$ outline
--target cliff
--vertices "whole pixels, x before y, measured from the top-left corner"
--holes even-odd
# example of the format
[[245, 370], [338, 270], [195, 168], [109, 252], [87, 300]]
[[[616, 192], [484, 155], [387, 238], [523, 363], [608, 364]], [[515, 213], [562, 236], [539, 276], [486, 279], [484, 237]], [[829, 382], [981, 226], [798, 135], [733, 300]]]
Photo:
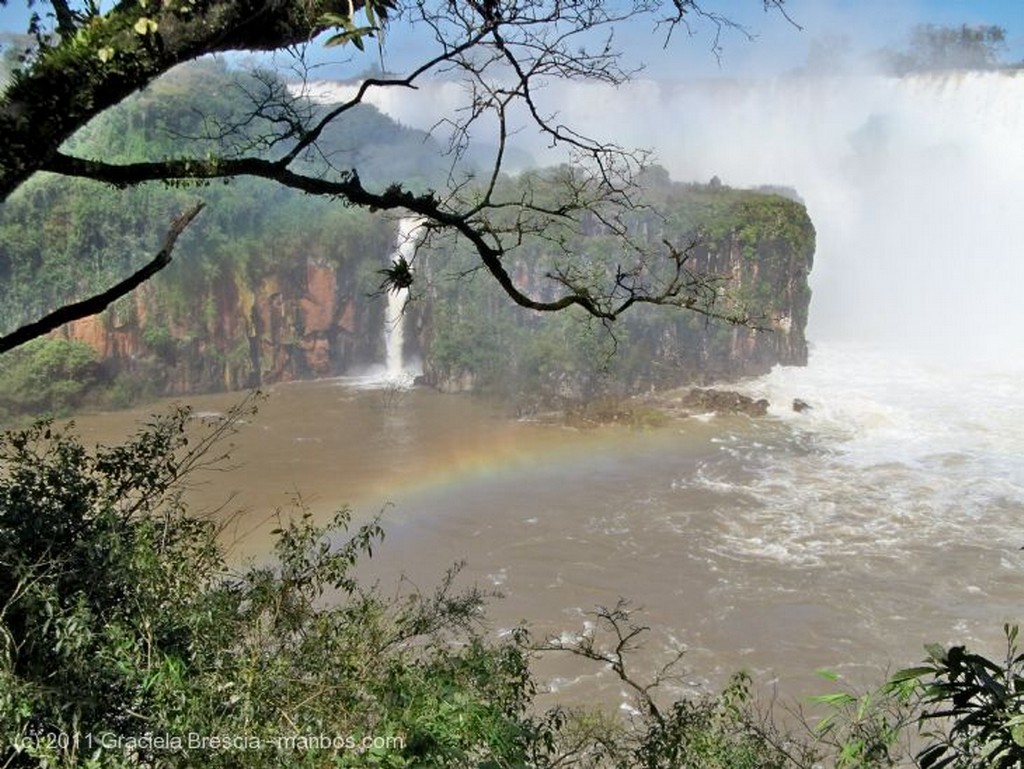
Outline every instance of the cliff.
[[[58, 332], [64, 341], [89, 345], [98, 363], [90, 373], [116, 406], [141, 397], [237, 389], [307, 378], [351, 374], [384, 362], [385, 301], [379, 296], [380, 274], [395, 246], [395, 221], [252, 179], [195, 189], [152, 186], [121, 190], [77, 180], [56, 181], [39, 174], [0, 207], [0, 328], [8, 329], [116, 283], [156, 253], [162, 228], [200, 195], [208, 207], [178, 242], [174, 262], [134, 295], [122, 299], [101, 316], [74, 323]], [[516, 307], [484, 271], [465, 243], [423, 250], [416, 262], [415, 301], [406, 313], [406, 355], [422, 358], [426, 382], [445, 390], [481, 390], [540, 399], [585, 398], [610, 390], [631, 391], [759, 374], [776, 364], [802, 365], [807, 359], [804, 329], [810, 296], [807, 281], [814, 251], [814, 230], [801, 203], [783, 196], [730, 189], [721, 185], [677, 185], [660, 169], [651, 169], [643, 182], [645, 207], [637, 208], [628, 226], [655, 251], [667, 240], [690, 249], [690, 270], [723, 278], [722, 310], [745, 308], [764, 330], [729, 325], [678, 309], [634, 306], [610, 331], [578, 313], [537, 314]], [[183, 137], [202, 135], [204, 116], [230, 115], [245, 87], [232, 87], [234, 79], [247, 77], [213, 61], [177, 71], [98, 118], [72, 140], [80, 152], [124, 162], [176, 156]], [[418, 189], [437, 181], [440, 149], [427, 135], [399, 126], [370, 107], [353, 110], [322, 142], [338, 166], [353, 165], [369, 185], [403, 177]], [[508, 261], [516, 282], [534, 296], [550, 289], [552, 260], [569, 252], [578, 265], [612, 276], [623, 256], [597, 217], [565, 236], [565, 252], [546, 237], [529, 238]], [[503, 179], [502, 185], [536, 184], [530, 194], [549, 195], [558, 171], [538, 170]], [[26, 365], [25, 371], [83, 371], [82, 349], [75, 349], [72, 368]], [[29, 392], [28, 377], [13, 389]]]
[[63, 339], [86, 343], [95, 350], [110, 380], [144, 382], [152, 393], [171, 395], [248, 388], [301, 379], [334, 376], [368, 366], [382, 358], [383, 305], [369, 295], [367, 275], [384, 264], [393, 238], [388, 221], [369, 217], [362, 224], [376, 253], [356, 252], [351, 238], [336, 243], [337, 252], [325, 255], [326, 244], [320, 227], [310, 227], [308, 243], [285, 250], [266, 245], [274, 254], [254, 273], [251, 259], [223, 260], [207, 277], [187, 274], [197, 267], [183, 258], [173, 274], [158, 277], [102, 315], [66, 325], [57, 333]]
[[[588, 398], [609, 391], [623, 393], [764, 374], [775, 365], [806, 365], [807, 357], [806, 325], [810, 301], [808, 277], [814, 261], [815, 231], [803, 205], [790, 197], [711, 185], [682, 185], [660, 178], [647, 189], [647, 200], [665, 212], [665, 217], [640, 214], [632, 225], [653, 247], [665, 240], [691, 248], [687, 266], [693, 273], [721, 280], [722, 292], [715, 309], [725, 313], [744, 312], [754, 320], [750, 325], [734, 325], [677, 308], [636, 305], [615, 323], [611, 332], [581, 313], [563, 312], [557, 318], [513, 307], [486, 276], [432, 284], [435, 304], [420, 344], [428, 351], [424, 371], [426, 382], [447, 391], [482, 389], [514, 395], [529, 391], [544, 400]], [[616, 269], [616, 251], [599, 224], [572, 240], [571, 249], [594, 266], [604, 256], [609, 270]], [[535, 293], [545, 290], [547, 263], [542, 245], [512, 266], [517, 282]], [[458, 267], [460, 256], [444, 255], [448, 272]]]
[[[124, 190], [72, 179], [56, 180], [39, 173], [0, 206], [0, 329], [10, 330], [59, 306], [108, 288], [153, 257], [168, 223], [199, 198], [208, 206], [178, 241], [173, 263], [133, 296], [123, 299], [102, 316], [75, 323], [59, 333], [66, 341], [87, 343], [98, 355], [100, 380], [124, 393], [122, 401], [145, 395], [190, 393], [337, 374], [380, 359], [383, 308], [366, 298], [380, 283], [373, 271], [383, 267], [393, 242], [392, 224], [382, 218], [256, 180], [238, 179], [211, 185], [143, 185]], [[257, 146], [274, 128], [261, 113], [251, 114], [250, 97], [269, 85], [258, 76], [229, 68], [223, 60], [204, 60], [175, 70], [95, 119], [69, 141], [76, 153], [113, 162], [138, 162], [210, 152], [229, 155], [250, 140]], [[324, 132], [317, 149], [339, 167], [358, 167], [364, 184], [378, 188], [400, 177], [413, 189], [423, 189], [446, 172], [442, 148], [424, 132], [403, 127], [367, 105], [358, 105]]]
[[[426, 383], [447, 391], [487, 391], [536, 403], [731, 379], [763, 373], [776, 364], [803, 365], [808, 355], [804, 333], [810, 297], [807, 279], [813, 260], [814, 232], [803, 205], [783, 197], [729, 189], [667, 183], [650, 195], [670, 215], [636, 221], [654, 243], [667, 238], [693, 244], [688, 265], [694, 272], [723, 278], [722, 309], [742, 307], [758, 320], [757, 327], [735, 326], [680, 309], [636, 306], [609, 330], [578, 313], [538, 314], [514, 306], [490, 277], [480, 272], [456, 280], [449, 277], [473, 265], [475, 256], [464, 248], [425, 250], [418, 258], [418, 296], [406, 314], [406, 357], [421, 358]], [[267, 205], [263, 189], [240, 186], [219, 203], [231, 209], [230, 221], [209, 221], [165, 272], [102, 315], [72, 324], [59, 331], [60, 338], [90, 345], [100, 362], [101, 380], [122, 390], [121, 398], [239, 389], [301, 379], [356, 373], [384, 362], [385, 300], [375, 293], [395, 240], [395, 221], [310, 200], [278, 199]], [[527, 247], [512, 267], [517, 281], [531, 293], [545, 290], [547, 262], [544, 253]], [[571, 248], [593, 261], [612, 242], [596, 224], [579, 232]], [[262, 214], [240, 215], [236, 198], [251, 192], [260, 202]], [[227, 238], [224, 228], [253, 228]]]
[[381, 354], [371, 329], [380, 329], [379, 310], [356, 294], [354, 282], [342, 267], [313, 257], [299, 258], [299, 265], [282, 265], [282, 269], [249, 285], [240, 274], [218, 275], [195, 297], [200, 313], [179, 315], [166, 304], [159, 282], [143, 287], [121, 308], [65, 326], [58, 333], [62, 338], [89, 344], [114, 376], [129, 374], [147, 378], [161, 394], [184, 394], [225, 389], [232, 390], [300, 379], [337, 375]]

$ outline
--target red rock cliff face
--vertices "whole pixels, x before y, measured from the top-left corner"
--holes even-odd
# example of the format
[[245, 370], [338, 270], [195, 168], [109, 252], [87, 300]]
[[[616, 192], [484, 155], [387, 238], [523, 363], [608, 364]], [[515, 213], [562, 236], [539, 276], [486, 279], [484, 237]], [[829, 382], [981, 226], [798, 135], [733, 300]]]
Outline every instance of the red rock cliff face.
[[60, 332], [64, 337], [91, 345], [111, 373], [125, 373], [149, 380], [159, 393], [180, 394], [237, 389], [313, 377], [333, 376], [379, 359], [383, 303], [364, 295], [344, 269], [325, 259], [309, 257], [248, 284], [241, 274], [220, 275], [199, 294], [187, 296], [185, 308], [171, 306], [158, 278], [102, 315], [70, 324]]
[[[340, 375], [383, 362], [384, 299], [367, 295], [376, 282], [372, 271], [386, 262], [388, 241], [382, 239], [379, 251], [345, 261], [316, 253], [281, 257], [279, 265], [253, 278], [243, 268], [223, 268], [205, 283], [193, 275], [192, 290], [172, 289], [158, 277], [102, 316], [75, 323], [61, 331], [67, 338], [91, 344], [111, 375], [127, 375], [147, 382], [154, 392], [177, 395], [269, 385], [292, 380]], [[728, 232], [693, 251], [694, 271], [726, 277], [730, 294], [765, 313], [755, 328], [708, 322], [694, 313], [679, 312], [659, 322], [643, 321], [639, 313], [622, 318], [633, 363], [623, 374], [622, 385], [630, 391], [762, 374], [776, 364], [805, 365], [808, 349], [804, 334], [810, 298], [807, 277], [813, 261], [814, 239], [809, 219], [800, 238], [764, 237], [755, 240]], [[438, 365], [433, 344], [437, 329], [448, 319], [464, 316], [470, 338], [490, 318], [501, 317], [510, 300], [498, 290], [471, 304], [445, 307], [429, 290], [406, 316], [407, 355], [421, 354], [427, 382], [446, 390], [476, 389], [480, 372], [463, 364], [457, 367]], [[519, 286], [540, 296], [549, 284], [540, 265], [522, 262], [509, 265]], [[558, 375], [558, 391], [586, 391], [581, 376], [570, 372]], [[430, 259], [419, 264], [429, 285]]]

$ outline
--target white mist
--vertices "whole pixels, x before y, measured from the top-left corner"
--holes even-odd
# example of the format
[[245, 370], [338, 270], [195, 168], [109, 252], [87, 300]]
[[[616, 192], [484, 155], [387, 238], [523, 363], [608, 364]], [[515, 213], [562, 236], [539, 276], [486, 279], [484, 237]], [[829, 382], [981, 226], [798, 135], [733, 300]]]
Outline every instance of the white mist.
[[1019, 234], [1018, 191], [1024, 176], [1024, 77], [996, 72], [897, 78], [876, 77], [785, 78], [748, 84], [720, 83], [660, 85], [655, 104], [646, 96], [640, 109], [661, 119], [645, 119], [652, 143], [674, 178], [707, 181], [713, 174], [732, 185], [784, 184], [794, 187], [805, 200], [819, 234], [809, 335], [813, 342], [840, 339], [877, 344], [909, 354], [966, 365], [983, 360], [996, 363], [1024, 352], [1024, 303], [1018, 299], [1018, 287], [1024, 284], [1024, 241]]

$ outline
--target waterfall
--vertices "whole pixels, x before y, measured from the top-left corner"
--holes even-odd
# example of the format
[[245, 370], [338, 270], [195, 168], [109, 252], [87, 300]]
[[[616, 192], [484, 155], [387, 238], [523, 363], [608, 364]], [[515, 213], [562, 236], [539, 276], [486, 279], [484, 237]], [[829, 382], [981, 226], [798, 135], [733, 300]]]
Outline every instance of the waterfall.
[[384, 333], [386, 375], [388, 379], [397, 380], [403, 378], [404, 372], [403, 352], [404, 348], [404, 311], [408, 296], [408, 289], [402, 288], [388, 291]]
[[901, 353], [960, 365], [1001, 361], [1024, 348], [1024, 304], [1018, 298], [1024, 278], [1018, 199], [1024, 172], [1024, 74], [990, 72], [937, 74], [902, 78], [874, 76], [781, 78], [749, 83], [663, 83], [655, 94], [636, 92], [637, 105], [623, 95], [625, 112], [660, 117], [644, 121], [654, 135], [646, 137], [674, 178], [706, 181], [714, 175], [735, 186], [790, 185], [804, 198], [818, 234], [809, 335], [810, 341], [849, 340], [883, 346]]
[[[808, 336], [811, 344], [809, 368], [781, 370], [752, 385], [749, 394], [771, 400], [778, 415], [839, 449], [844, 461], [862, 467], [916, 467], [929, 473], [898, 493], [945, 521], [991, 509], [1018, 508], [1024, 498], [1024, 393], [1019, 384], [1024, 376], [1024, 253], [1019, 202], [1024, 166], [1024, 72], [970, 72], [906, 77], [856, 76], [837, 78], [790, 77], [747, 83], [676, 83], [622, 97], [624, 111], [649, 116], [644, 124], [663, 135], [648, 137], [674, 178], [706, 181], [714, 175], [735, 186], [791, 185], [805, 201], [818, 235]], [[812, 411], [795, 416], [790, 407], [795, 396], [812, 404]], [[942, 489], [950, 501], [929, 495], [928, 489]], [[829, 489], [822, 487], [820, 500], [827, 506]]]
[[[404, 353], [404, 329], [406, 321], [405, 309], [409, 296], [409, 288], [395, 288], [387, 292], [387, 302], [384, 329], [385, 365], [385, 376], [388, 381], [401, 383], [410, 382], [416, 373], [407, 368]], [[389, 256], [389, 266], [400, 260], [411, 263], [416, 247], [421, 220], [412, 217], [400, 219], [394, 251]]]

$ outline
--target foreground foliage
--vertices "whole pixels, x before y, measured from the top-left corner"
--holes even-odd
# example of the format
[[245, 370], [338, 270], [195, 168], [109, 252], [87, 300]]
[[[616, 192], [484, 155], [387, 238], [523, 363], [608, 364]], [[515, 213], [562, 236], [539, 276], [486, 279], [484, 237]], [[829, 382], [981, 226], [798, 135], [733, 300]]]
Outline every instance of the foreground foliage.
[[1019, 627], [1007, 624], [1004, 628], [1006, 639], [1006, 652], [1003, 661], [995, 661], [958, 645], [946, 650], [936, 644], [927, 646], [928, 658], [922, 666], [900, 671], [889, 685], [891, 690], [910, 689], [920, 703], [918, 721], [928, 742], [917, 757], [923, 769], [946, 767], [997, 767], [1001, 769], [1024, 766], [1024, 656], [1017, 643]]
[[[752, 702], [749, 676], [737, 675], [717, 698], [664, 700], [660, 695], [678, 657], [651, 682], [636, 678], [629, 660], [647, 629], [635, 623], [626, 604], [595, 611], [590, 629], [579, 636], [535, 642], [523, 627], [497, 640], [482, 625], [483, 592], [455, 587], [459, 568], [450, 569], [431, 593], [403, 584], [391, 593], [359, 583], [354, 567], [377, 550], [384, 535], [378, 520], [354, 528], [347, 509], [321, 528], [301, 506], [281, 522], [272, 559], [240, 570], [229, 568], [214, 520], [189, 514], [181, 496], [189, 478], [224, 461], [216, 447], [252, 405], [244, 403], [222, 420], [203, 422], [183, 407], [154, 419], [124, 445], [87, 450], [72, 433], [47, 422], [0, 436], [0, 767], [144, 766], [571, 767], [746, 769], [901, 766], [909, 760], [908, 736], [920, 726], [925, 743], [916, 760], [924, 767], [1021, 766], [1023, 660], [1010, 627], [1006, 661], [1000, 665], [961, 649], [931, 649], [928, 664], [897, 673], [877, 694], [857, 696], [841, 693], [820, 698], [835, 711], [821, 723], [813, 740], [793, 738]], [[570, 653], [604, 666], [635, 694], [635, 714], [628, 718], [560, 707], [540, 711], [529, 663], [537, 653]]]
[[[526, 657], [515, 644], [490, 651], [471, 629], [482, 598], [476, 591], [454, 594], [451, 573], [433, 595], [407, 591], [393, 601], [357, 585], [350, 573], [359, 556], [372, 550], [383, 534], [375, 521], [334, 542], [304, 514], [281, 525], [273, 563], [234, 573], [227, 569], [214, 522], [190, 517], [180, 501], [180, 479], [211, 461], [207, 451], [227, 428], [223, 423], [194, 431], [187, 409], [157, 419], [127, 445], [89, 452], [73, 437], [46, 424], [6, 436], [0, 450], [3, 474], [0, 486], [0, 723], [0, 764], [7, 766], [177, 764], [275, 766], [286, 758], [297, 765], [405, 765], [417, 761], [454, 765], [477, 753], [514, 753], [520, 741], [514, 727], [527, 691]], [[188, 748], [191, 736], [231, 741], [227, 750]], [[349, 513], [341, 511], [329, 527], [338, 537], [349, 528]], [[336, 750], [338, 737], [350, 740], [360, 750]], [[452, 632], [461, 635], [458, 647], [447, 642]], [[291, 745], [279, 737], [311, 738]]]
[[[1004, 625], [1006, 651], [1003, 660], [993, 660], [958, 645], [947, 649], [937, 644], [926, 645], [927, 659], [920, 665], [898, 671], [876, 691], [857, 694], [841, 691], [815, 698], [832, 712], [818, 723], [817, 732], [820, 743], [831, 746], [836, 768], [915, 766], [925, 769], [1012, 769], [1024, 766], [1024, 655], [1017, 644], [1018, 626]], [[833, 674], [825, 674], [831, 680], [838, 680]]]

